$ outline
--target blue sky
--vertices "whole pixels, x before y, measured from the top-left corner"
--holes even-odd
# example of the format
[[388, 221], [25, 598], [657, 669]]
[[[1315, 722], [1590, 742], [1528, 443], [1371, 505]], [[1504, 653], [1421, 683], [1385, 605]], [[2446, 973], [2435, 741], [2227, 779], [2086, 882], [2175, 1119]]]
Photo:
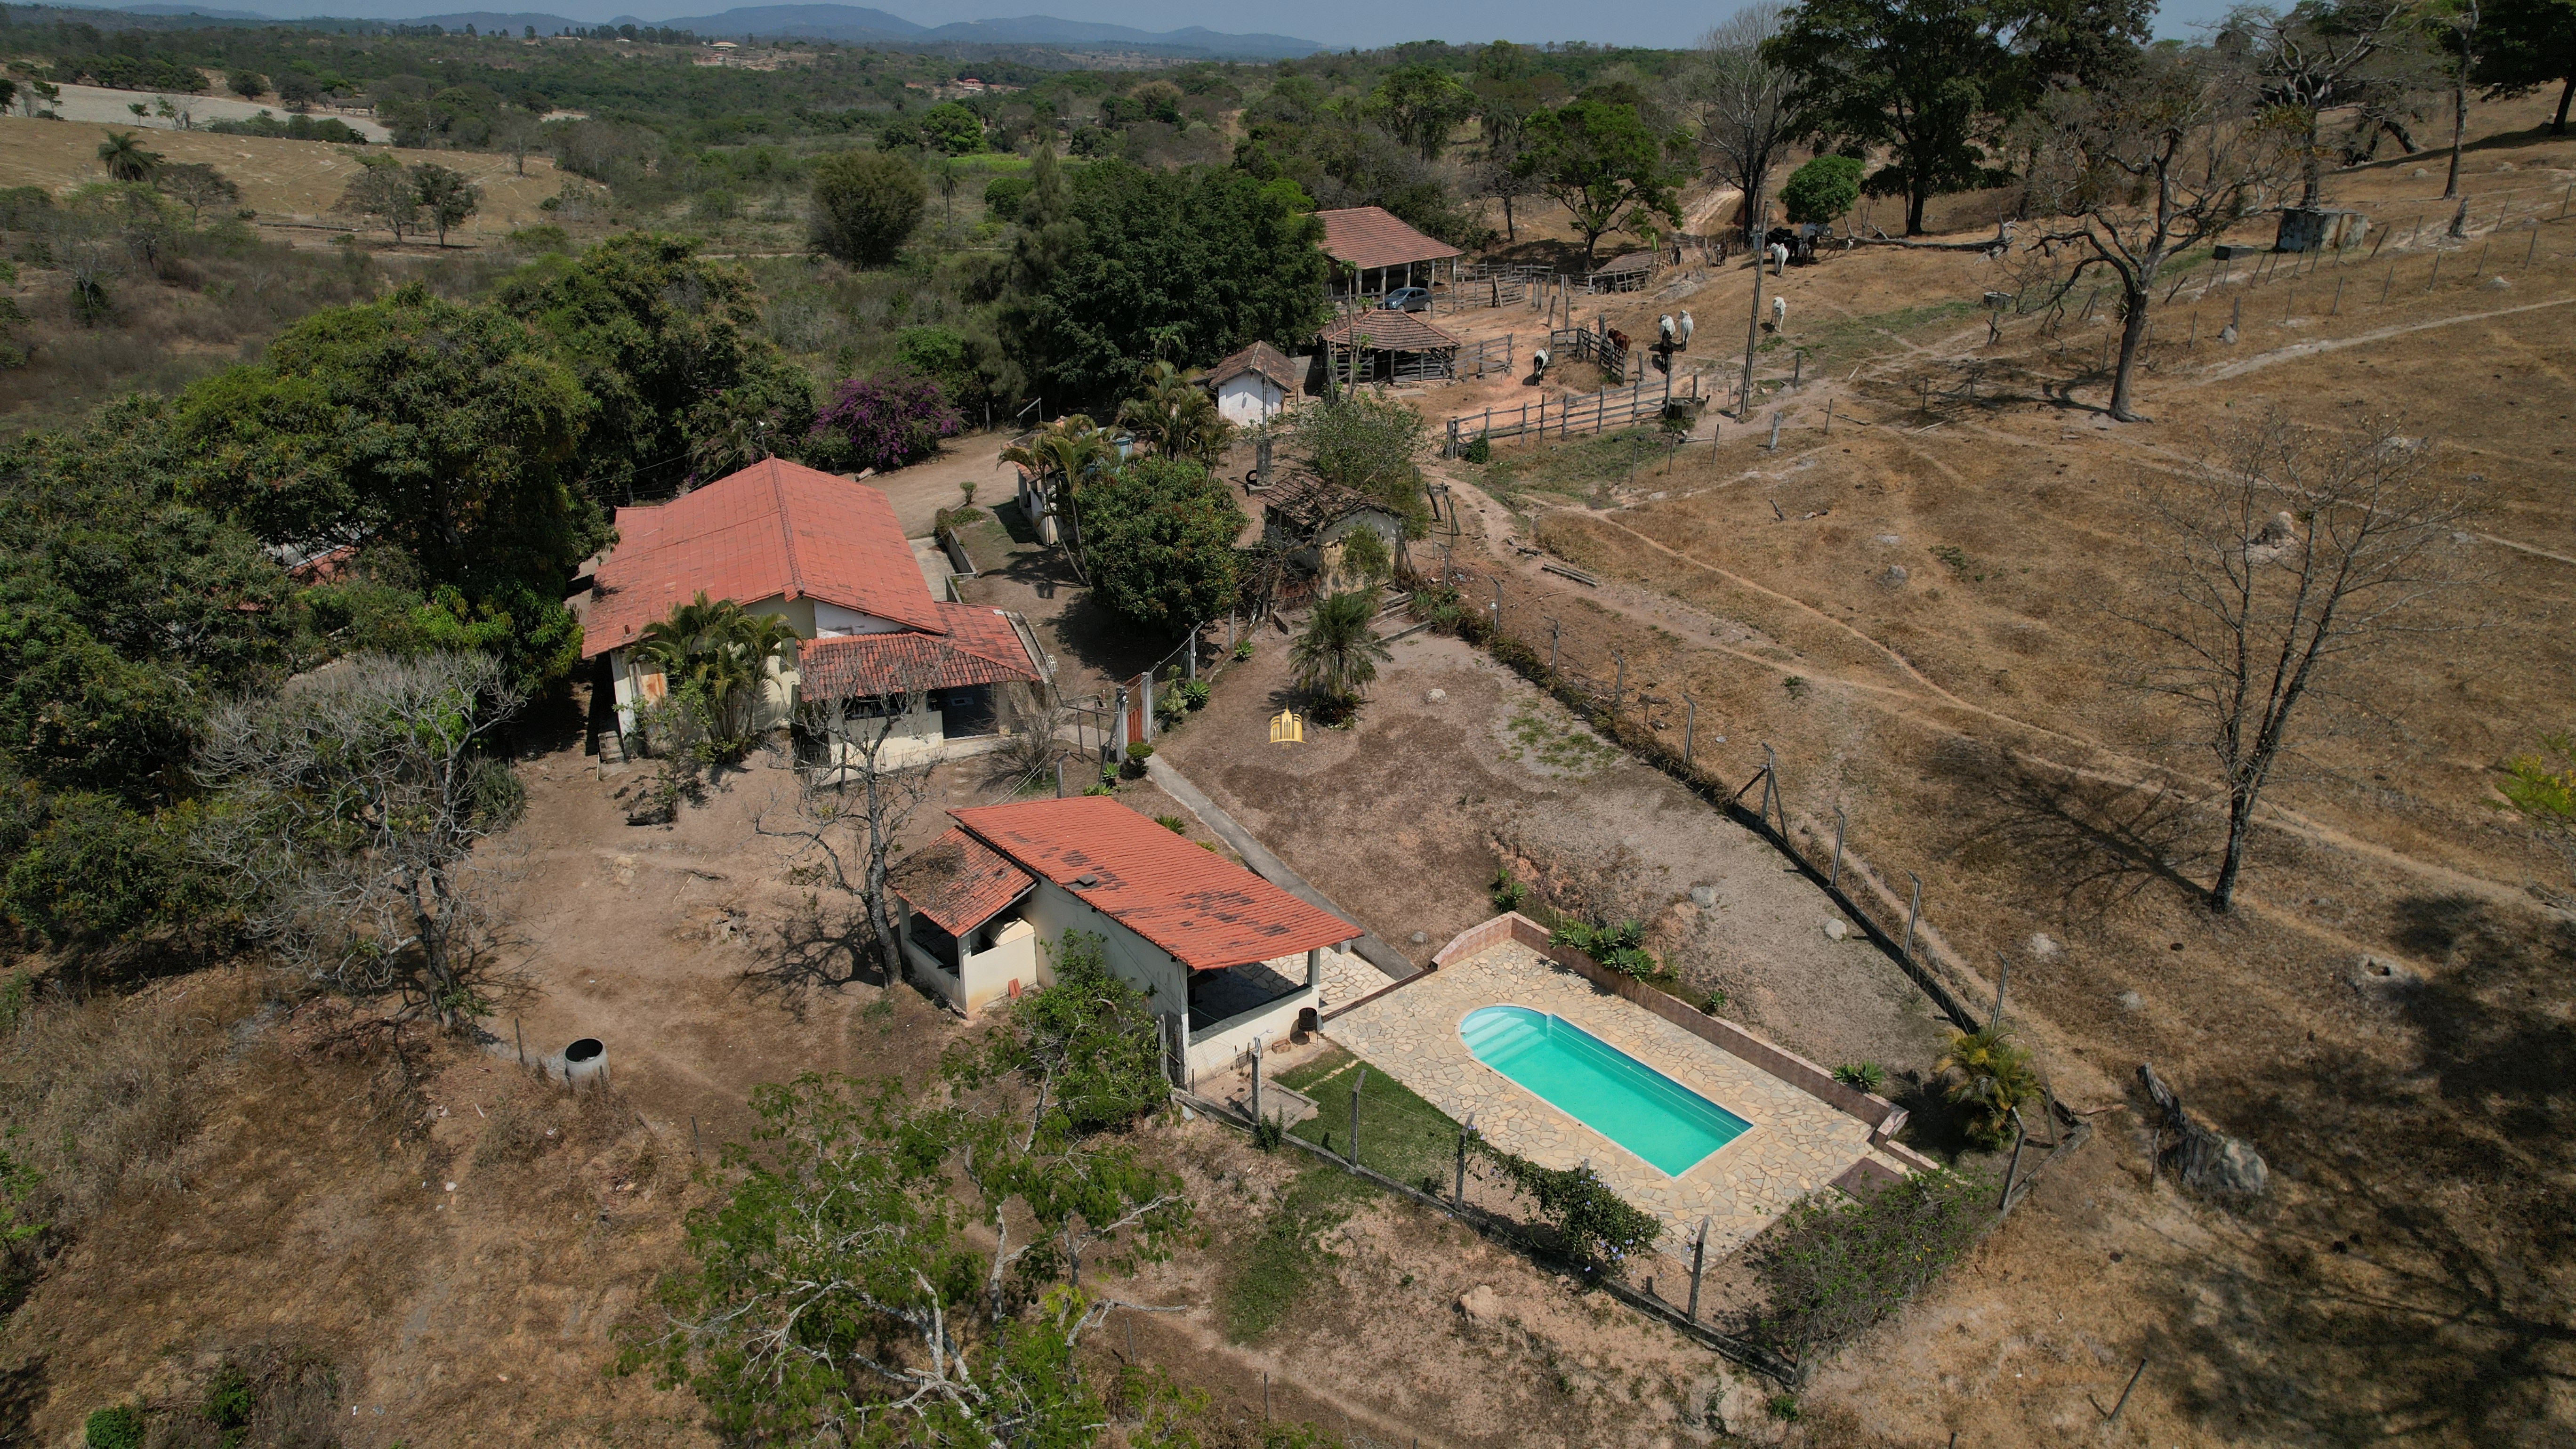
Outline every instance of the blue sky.
[[[1419, 0], [1307, 0], [1289, 6], [1212, 7], [1199, 0], [970, 0], [943, 4], [917, 0], [880, 0], [876, 7], [923, 25], [1034, 14], [1128, 25], [1160, 32], [1200, 24], [1219, 31], [1289, 34], [1339, 48], [1421, 39], [1473, 42], [1502, 38], [1531, 43], [1582, 40], [1600, 44], [1685, 46], [1734, 7], [1665, 3], [1603, 7], [1568, 6], [1561, 0], [1485, 0], [1473, 5], [1423, 3]], [[574, 0], [563, 3], [493, 3], [489, 0], [229, 0], [240, 7], [280, 14], [394, 18], [468, 9], [545, 12], [593, 22], [628, 13], [646, 20], [719, 13], [734, 0]], [[2159, 15], [2158, 34], [2188, 37], [2193, 23], [2216, 20], [2228, 7], [2227, 0], [2172, 0]]]

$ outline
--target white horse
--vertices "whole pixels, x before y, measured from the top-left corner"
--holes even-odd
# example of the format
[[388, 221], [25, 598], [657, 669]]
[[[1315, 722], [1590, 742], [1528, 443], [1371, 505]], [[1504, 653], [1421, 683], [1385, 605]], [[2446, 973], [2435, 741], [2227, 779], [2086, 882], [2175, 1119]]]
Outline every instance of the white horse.
[[1677, 324], [1678, 344], [1682, 350], [1687, 350], [1694, 328], [1694, 324], [1691, 313], [1686, 310], [1679, 314]]
[[1772, 302], [1772, 319], [1775, 332], [1784, 327], [1787, 310], [1786, 298], [1775, 296]]
[[1674, 345], [1676, 334], [1676, 323], [1672, 314], [1661, 314], [1658, 319], [1659, 342], [1668, 349]]

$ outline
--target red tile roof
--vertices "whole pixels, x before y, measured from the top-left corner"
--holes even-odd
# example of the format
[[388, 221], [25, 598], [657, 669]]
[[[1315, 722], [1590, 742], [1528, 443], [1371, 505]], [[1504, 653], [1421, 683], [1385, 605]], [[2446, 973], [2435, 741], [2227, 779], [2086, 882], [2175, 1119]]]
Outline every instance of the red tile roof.
[[1203, 379], [1206, 386], [1216, 388], [1239, 376], [1256, 373], [1286, 391], [1294, 391], [1302, 386], [1302, 367], [1265, 342], [1256, 342], [1217, 363]]
[[905, 858], [890, 874], [889, 882], [916, 915], [925, 916], [951, 935], [960, 937], [989, 920], [1033, 885], [1036, 879], [959, 828], [951, 828], [930, 845]]
[[1459, 250], [1418, 232], [1382, 208], [1373, 206], [1317, 212], [1325, 231], [1324, 248], [1329, 255], [1349, 266], [1364, 270], [1460, 256]]
[[1368, 349], [1384, 352], [1421, 352], [1462, 347], [1462, 340], [1412, 314], [1395, 309], [1375, 308], [1336, 320], [1321, 332], [1322, 341], [1333, 346], [1350, 347], [1355, 337], [1365, 336]]
[[809, 597], [937, 634], [947, 631], [886, 497], [877, 489], [779, 459], [760, 462], [664, 504], [619, 508], [614, 519], [621, 539], [597, 570], [585, 632], [584, 653], [589, 657], [632, 643], [646, 625], [700, 593], [748, 604], [774, 597]]
[[1220, 970], [1347, 942], [1362, 934], [1360, 928], [1201, 848], [1108, 797], [1071, 797], [952, 810], [965, 829], [1019, 866], [1051, 880], [1195, 970]]
[[946, 637], [907, 632], [833, 636], [805, 642], [799, 648], [800, 697], [807, 699], [870, 698], [898, 692], [1042, 679], [1041, 675], [1008, 615], [990, 608], [944, 603], [936, 606], [948, 629]]

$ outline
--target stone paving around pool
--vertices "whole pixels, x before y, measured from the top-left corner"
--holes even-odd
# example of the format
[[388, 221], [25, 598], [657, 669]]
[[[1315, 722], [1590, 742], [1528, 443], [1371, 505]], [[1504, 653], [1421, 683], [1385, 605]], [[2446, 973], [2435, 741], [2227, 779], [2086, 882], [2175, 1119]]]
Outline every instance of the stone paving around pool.
[[[1598, 987], [1519, 942], [1507, 941], [1452, 963], [1328, 1022], [1324, 1033], [1456, 1119], [1469, 1118], [1494, 1145], [1551, 1169], [1569, 1169], [1587, 1160], [1614, 1192], [1663, 1218], [1669, 1231], [1658, 1247], [1686, 1259], [1688, 1237], [1706, 1216], [1712, 1255], [1740, 1247], [1801, 1197], [1824, 1187], [1865, 1157], [1896, 1165], [1871, 1149], [1868, 1124]], [[1748, 1121], [1750, 1128], [1676, 1179], [1474, 1059], [1458, 1027], [1468, 1012], [1491, 1005], [1519, 1005], [1563, 1017]]]

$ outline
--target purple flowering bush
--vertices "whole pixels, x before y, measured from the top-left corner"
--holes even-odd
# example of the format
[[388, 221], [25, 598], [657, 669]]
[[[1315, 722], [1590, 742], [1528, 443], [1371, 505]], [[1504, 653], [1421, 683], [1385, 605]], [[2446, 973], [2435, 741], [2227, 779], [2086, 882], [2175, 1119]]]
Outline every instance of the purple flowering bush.
[[912, 373], [899, 372], [874, 377], [846, 379], [839, 385], [828, 405], [817, 414], [809, 436], [809, 453], [816, 461], [851, 468], [891, 469], [932, 454], [940, 439], [958, 434], [963, 420], [936, 382]]

